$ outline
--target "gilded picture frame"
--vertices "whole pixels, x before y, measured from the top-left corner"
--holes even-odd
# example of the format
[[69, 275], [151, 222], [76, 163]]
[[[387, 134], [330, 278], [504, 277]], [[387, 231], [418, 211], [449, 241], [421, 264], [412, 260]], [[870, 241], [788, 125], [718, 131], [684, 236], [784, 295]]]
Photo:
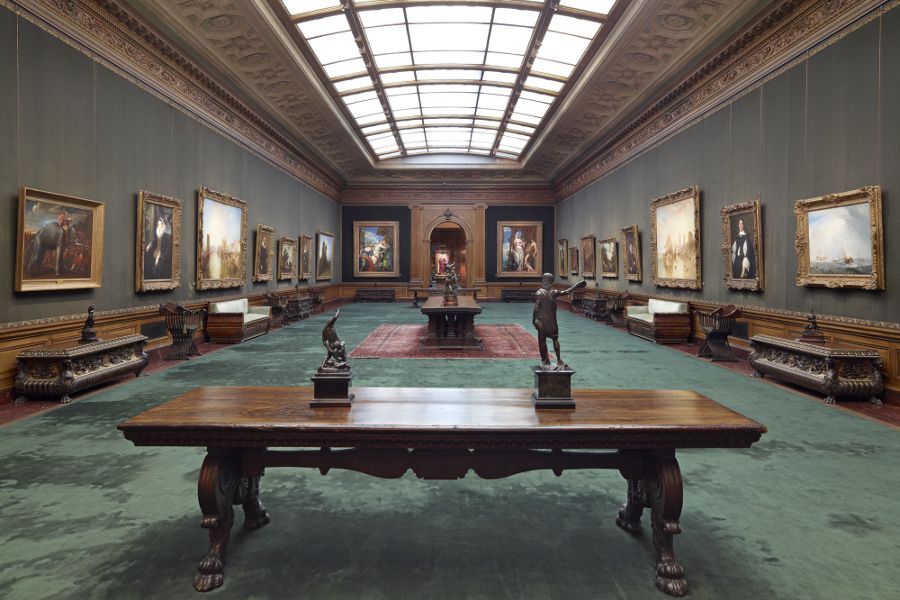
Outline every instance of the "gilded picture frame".
[[399, 250], [400, 234], [398, 221], [353, 221], [353, 227], [354, 277], [363, 278], [390, 278], [399, 276]]
[[578, 275], [579, 271], [579, 259], [578, 248], [574, 247], [569, 247], [569, 273], [573, 275]]
[[723, 286], [729, 289], [752, 291], [763, 291], [764, 285], [761, 208], [759, 199], [720, 208], [722, 220]]
[[596, 252], [596, 238], [592, 235], [581, 237], [581, 251], [582, 267], [581, 276], [591, 278], [595, 277], [597, 268], [595, 250]]
[[100, 288], [102, 282], [104, 219], [105, 204], [96, 201], [24, 187], [19, 190], [17, 233], [17, 251], [15, 273], [15, 291], [20, 292], [91, 288]]
[[273, 267], [275, 264], [274, 256], [274, 251], [276, 243], [275, 236], [275, 228], [271, 226], [258, 224], [256, 233], [254, 263], [254, 270], [253, 281], [258, 282], [264, 282], [273, 280]]
[[322, 231], [318, 231], [316, 235], [316, 258], [315, 277], [316, 281], [333, 279], [334, 257], [335, 237], [333, 233]]
[[296, 274], [298, 267], [297, 263], [298, 259], [298, 248], [297, 239], [282, 236], [279, 242], [279, 246], [277, 276], [277, 280], [281, 281], [286, 280], [292, 280]]
[[558, 253], [557, 257], [558, 261], [557, 268], [557, 275], [566, 279], [569, 275], [567, 260], [568, 261], [568, 239], [561, 239], [557, 241], [558, 249], [557, 247]]
[[601, 277], [618, 279], [619, 275], [618, 268], [618, 240], [614, 237], [597, 241], [597, 258], [598, 270]]
[[181, 286], [182, 205], [182, 200], [139, 189], [137, 204], [135, 262], [135, 291], [140, 292], [152, 292], [173, 290]]
[[247, 214], [247, 205], [243, 200], [202, 186], [198, 193], [196, 286], [198, 290], [231, 288], [244, 286], [246, 282], [247, 240], [248, 235]]
[[626, 281], [642, 282], [642, 264], [640, 240], [640, 232], [638, 226], [635, 224], [622, 228], [623, 269]]
[[656, 286], [665, 287], [695, 289], [702, 289], [702, 274], [700, 226], [700, 195], [697, 185], [662, 196], [650, 202], [650, 253], [652, 281]]
[[832, 194], [796, 201], [794, 209], [796, 220], [795, 249], [798, 259], [797, 285], [872, 290], [885, 290], [885, 278], [881, 190], [880, 186], [868, 186], [837, 194]]
[[311, 259], [312, 253], [312, 236], [302, 235], [300, 237], [300, 253], [299, 276], [299, 280], [308, 280], [312, 275]]
[[497, 261], [496, 276], [503, 278], [509, 277], [524, 278], [540, 278], [542, 274], [542, 265], [543, 243], [542, 237], [543, 221], [497, 221]]

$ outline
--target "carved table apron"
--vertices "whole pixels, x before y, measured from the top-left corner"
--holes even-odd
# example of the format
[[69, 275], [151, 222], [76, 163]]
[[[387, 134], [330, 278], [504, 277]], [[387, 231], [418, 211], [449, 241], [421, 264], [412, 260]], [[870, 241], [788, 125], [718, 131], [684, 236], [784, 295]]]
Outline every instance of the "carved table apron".
[[[640, 531], [643, 508], [649, 508], [656, 558], [655, 581], [657, 588], [676, 597], [688, 593], [683, 570], [674, 557], [673, 536], [680, 532], [679, 521], [682, 505], [682, 480], [675, 454], [677, 448], [749, 448], [767, 428], [695, 392], [655, 390], [573, 390], [577, 409], [536, 411], [531, 402], [532, 389], [358, 388], [352, 408], [310, 408], [311, 388], [270, 388], [200, 387], [118, 425], [125, 437], [139, 446], [204, 446], [208, 449], [197, 484], [203, 527], [209, 529], [209, 549], [193, 582], [196, 591], [211, 591], [224, 583], [224, 562], [234, 517], [233, 504], [243, 506], [245, 529], [254, 530], [268, 523], [271, 518], [259, 496], [260, 478], [268, 467], [301, 467], [318, 469], [324, 476], [332, 469], [348, 469], [383, 478], [401, 478], [409, 469], [422, 479], [461, 479], [471, 470], [481, 478], [496, 479], [531, 470], [548, 469], [559, 475], [569, 469], [617, 469], [627, 481], [627, 498], [615, 522], [630, 534]], [[272, 450], [278, 448], [314, 448], [310, 450]]]

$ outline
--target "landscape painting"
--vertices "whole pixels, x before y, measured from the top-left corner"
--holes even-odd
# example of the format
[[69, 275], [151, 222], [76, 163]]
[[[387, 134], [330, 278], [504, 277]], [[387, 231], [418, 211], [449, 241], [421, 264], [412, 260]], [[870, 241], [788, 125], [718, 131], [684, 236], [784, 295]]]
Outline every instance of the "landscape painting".
[[335, 239], [334, 234], [327, 232], [321, 231], [316, 234], [316, 271], [315, 278], [317, 281], [322, 280], [330, 280], [333, 275], [334, 253], [334, 243]]
[[618, 278], [618, 262], [617, 241], [614, 237], [598, 241], [598, 253], [601, 276], [605, 278]]
[[562, 239], [558, 241], [558, 268], [557, 272], [560, 277], [568, 277], [569, 274], [567, 266], [568, 254], [568, 240]]
[[500, 221], [497, 226], [497, 277], [542, 277], [542, 233], [543, 223], [539, 221], [508, 222]]
[[161, 291], [174, 289], [180, 287], [181, 267], [181, 238], [182, 204], [181, 200], [141, 190], [138, 195], [138, 210], [135, 289], [139, 292]]
[[596, 273], [595, 256], [595, 246], [596, 244], [594, 236], [588, 236], [581, 238], [582, 276], [587, 277], [595, 277]]
[[311, 270], [312, 242], [312, 236], [300, 235], [300, 254], [299, 277], [302, 281], [310, 278], [312, 274]]
[[354, 277], [399, 277], [398, 251], [399, 235], [399, 222], [395, 221], [388, 222], [356, 221], [353, 223], [354, 239], [354, 254], [356, 258], [354, 266]]
[[247, 205], [242, 200], [202, 187], [198, 197], [198, 218], [197, 289], [201, 290], [205, 289], [243, 287], [246, 279], [247, 229]]
[[100, 287], [102, 266], [104, 207], [103, 203], [22, 187], [19, 194], [16, 274], [15, 291], [33, 291]]
[[297, 240], [293, 238], [281, 237], [280, 242], [278, 264], [278, 280], [292, 280], [297, 270]]
[[273, 275], [273, 263], [275, 240], [275, 231], [274, 227], [260, 224], [257, 228], [255, 260], [254, 265], [254, 281], [260, 282], [272, 280]]
[[650, 207], [651, 235], [651, 262], [653, 283], [659, 286], [695, 289], [701, 289], [700, 202], [699, 189], [695, 186], [663, 196], [652, 201]]
[[625, 276], [626, 280], [640, 282], [642, 277], [639, 230], [636, 224], [622, 228], [622, 239], [625, 255], [624, 266]]
[[797, 227], [795, 244], [798, 254], [798, 269], [797, 284], [803, 286], [854, 287], [873, 290], [884, 289], [884, 272], [881, 191], [877, 185], [847, 192], [798, 201], [794, 204]]

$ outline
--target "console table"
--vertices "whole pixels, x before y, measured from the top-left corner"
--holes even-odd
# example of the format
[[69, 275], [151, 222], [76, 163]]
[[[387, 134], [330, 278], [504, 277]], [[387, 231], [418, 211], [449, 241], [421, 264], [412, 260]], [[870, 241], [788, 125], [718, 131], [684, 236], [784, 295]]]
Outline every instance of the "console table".
[[[655, 587], [672, 596], [684, 596], [689, 588], [674, 552], [673, 537], [680, 532], [683, 486], [675, 450], [682, 448], [749, 448], [767, 428], [693, 391], [635, 390], [574, 390], [575, 410], [535, 410], [529, 389], [356, 388], [352, 408], [310, 408], [311, 387], [200, 387], [118, 425], [119, 430], [137, 446], [195, 446], [208, 448], [199, 476], [198, 498], [202, 514], [201, 526], [209, 530], [209, 550], [193, 582], [196, 591], [209, 591], [223, 585], [226, 553], [235, 516], [233, 504], [243, 506], [245, 530], [255, 530], [269, 523], [271, 518], [260, 497], [260, 478], [268, 467], [298, 467], [318, 469], [324, 476], [332, 469], [347, 469], [378, 477], [397, 479], [411, 469], [420, 479], [462, 479], [471, 470], [480, 477], [493, 480], [540, 468], [559, 474], [570, 469], [616, 469], [627, 482], [626, 501], [615, 522], [631, 535], [640, 532], [643, 509], [649, 508], [655, 556]], [[554, 542], [537, 540], [534, 552], [554, 552]], [[317, 551], [298, 541], [296, 552], [311, 556]]]
[[29, 397], [42, 397], [58, 399], [63, 404], [71, 401], [70, 394], [131, 373], [139, 376], [150, 360], [144, 350], [148, 337], [135, 334], [108, 340], [79, 345], [75, 342], [20, 352], [16, 359], [18, 372], [15, 380], [16, 404], [21, 404]]
[[757, 335], [750, 338], [752, 350], [747, 362], [754, 370], [753, 376], [762, 377], [767, 374], [779, 381], [797, 385], [826, 395], [825, 402], [831, 404], [847, 398], [869, 398], [873, 404], [880, 406], [882, 402], [877, 396], [883, 392], [882, 359], [876, 351], [856, 349], [838, 344], [814, 344], [768, 335]]
[[420, 339], [420, 347], [424, 349], [467, 349], [484, 350], [483, 340], [475, 335], [474, 326], [475, 316], [481, 313], [482, 309], [473, 298], [466, 296], [457, 296], [457, 304], [444, 306], [444, 296], [432, 296], [426, 301], [421, 310], [423, 314], [428, 315], [428, 334]]
[[[408, 290], [413, 293], [412, 307], [418, 308], [419, 293], [426, 296], [437, 295], [441, 295], [444, 291], [443, 287], [432, 288], [422, 287], [412, 287]], [[477, 294], [480, 288], [465, 288], [461, 287], [456, 289], [458, 295], [472, 294], [475, 301], [477, 302]]]

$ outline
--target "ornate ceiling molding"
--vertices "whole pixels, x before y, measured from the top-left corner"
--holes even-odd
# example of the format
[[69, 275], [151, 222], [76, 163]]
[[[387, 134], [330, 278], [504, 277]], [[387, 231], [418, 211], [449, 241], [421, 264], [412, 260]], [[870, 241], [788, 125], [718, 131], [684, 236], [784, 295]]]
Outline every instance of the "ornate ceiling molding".
[[342, 204], [421, 205], [431, 204], [452, 205], [488, 204], [493, 205], [552, 205], [556, 203], [556, 198], [552, 189], [546, 185], [529, 187], [525, 186], [456, 185], [426, 185], [348, 186], [341, 195], [340, 200]]
[[813, 52], [815, 47], [855, 21], [876, 10], [889, 10], [884, 0], [783, 0], [755, 20], [730, 40], [727, 46], [625, 127], [592, 152], [573, 172], [560, 178], [555, 184], [559, 198], [564, 198], [593, 182], [748, 88], [761, 82], [765, 77], [804, 53]]
[[143, 18], [135, 14], [123, 3], [111, 0], [0, 0], [1, 4], [161, 99], [211, 127], [215, 130], [331, 198], [337, 198], [342, 184], [340, 178], [311, 160], [300, 146], [277, 131], [268, 121], [223, 87], [195, 63], [187, 58]]

